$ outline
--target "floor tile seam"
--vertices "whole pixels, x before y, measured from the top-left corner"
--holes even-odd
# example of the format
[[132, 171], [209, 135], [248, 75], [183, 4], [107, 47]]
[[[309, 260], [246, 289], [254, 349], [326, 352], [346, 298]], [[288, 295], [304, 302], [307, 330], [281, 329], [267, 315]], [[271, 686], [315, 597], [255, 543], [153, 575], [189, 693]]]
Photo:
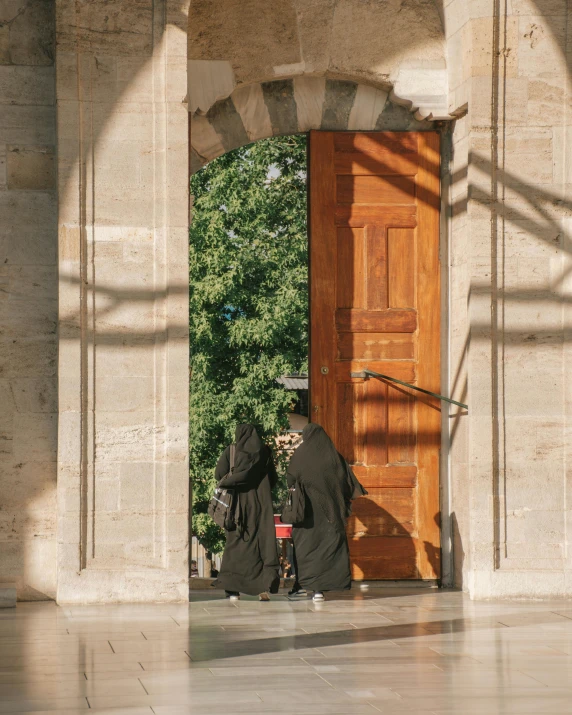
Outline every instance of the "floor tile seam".
[[555, 613], [554, 614], [569, 620], [572, 620], [572, 616], [568, 616], [562, 613], [555, 611], [550, 611], [551, 613]]
[[549, 689], [553, 687], [543, 682], [537, 678], [536, 678], [528, 673], [527, 673], [522, 670], [519, 669], [515, 672], [518, 672], [527, 677], [533, 680], [543, 686]]
[[335, 691], [337, 691], [337, 688], [319, 673], [317, 672], [315, 672], [316, 675], [327, 683], [327, 685]]

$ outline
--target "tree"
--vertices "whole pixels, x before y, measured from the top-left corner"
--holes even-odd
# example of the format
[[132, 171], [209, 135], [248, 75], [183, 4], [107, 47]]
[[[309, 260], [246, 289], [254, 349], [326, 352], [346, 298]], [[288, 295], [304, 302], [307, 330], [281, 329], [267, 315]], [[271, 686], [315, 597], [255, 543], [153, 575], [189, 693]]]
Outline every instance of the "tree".
[[308, 268], [306, 217], [306, 136], [274, 137], [230, 152], [211, 162], [191, 178], [194, 205], [189, 247], [190, 271], [190, 333], [191, 355], [190, 420], [190, 472], [193, 490], [193, 532], [208, 550], [218, 552], [223, 548], [223, 535], [206, 513], [214, 485], [214, 467], [223, 448], [232, 440], [237, 422], [253, 422], [270, 445], [278, 433], [288, 425], [287, 414], [295, 396], [275, 381], [280, 375], [307, 370], [308, 342]]

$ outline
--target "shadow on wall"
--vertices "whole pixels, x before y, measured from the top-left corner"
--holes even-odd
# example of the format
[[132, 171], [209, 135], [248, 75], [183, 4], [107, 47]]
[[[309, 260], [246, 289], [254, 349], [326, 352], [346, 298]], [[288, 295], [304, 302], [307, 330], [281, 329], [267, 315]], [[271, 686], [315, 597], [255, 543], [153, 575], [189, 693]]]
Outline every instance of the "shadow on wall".
[[4, 2], [0, 11], [0, 71], [2, 90], [0, 101], [0, 163], [2, 167], [0, 182], [0, 421], [0, 582], [16, 582], [18, 599], [47, 600], [54, 598], [56, 586], [56, 460], [57, 438], [57, 242], [55, 156], [54, 2]]
[[453, 584], [455, 587], [462, 588], [463, 584], [463, 569], [465, 557], [459, 526], [455, 512], [453, 512], [450, 517], [451, 523], [451, 537], [454, 566], [453, 572], [454, 580]]

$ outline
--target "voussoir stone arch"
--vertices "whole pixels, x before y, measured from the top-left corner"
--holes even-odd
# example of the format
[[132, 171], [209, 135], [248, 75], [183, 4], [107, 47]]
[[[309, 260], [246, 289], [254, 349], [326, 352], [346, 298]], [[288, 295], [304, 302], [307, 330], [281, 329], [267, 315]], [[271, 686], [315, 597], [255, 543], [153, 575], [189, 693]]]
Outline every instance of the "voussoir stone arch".
[[197, 112], [191, 116], [191, 172], [193, 173], [206, 163], [228, 151], [271, 136], [301, 133], [311, 130], [350, 131], [414, 130], [421, 131], [433, 128], [433, 122], [417, 118], [405, 107], [395, 101], [387, 90], [347, 80], [319, 77], [295, 77], [252, 84], [234, 90], [229, 97], [215, 102], [205, 114]]

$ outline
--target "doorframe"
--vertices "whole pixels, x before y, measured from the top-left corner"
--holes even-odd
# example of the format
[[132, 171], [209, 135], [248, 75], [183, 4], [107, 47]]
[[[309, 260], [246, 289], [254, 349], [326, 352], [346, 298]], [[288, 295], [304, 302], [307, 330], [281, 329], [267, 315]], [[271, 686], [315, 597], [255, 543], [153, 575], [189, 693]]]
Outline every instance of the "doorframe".
[[[453, 133], [454, 125], [450, 122], [441, 122], [439, 128], [441, 137], [440, 148], [440, 177], [441, 187], [439, 245], [441, 292], [440, 322], [441, 328], [441, 388], [446, 394], [451, 390], [450, 375], [451, 353], [451, 302], [449, 258], [451, 254], [452, 218], [452, 184], [451, 167], [453, 155]], [[439, 474], [440, 506], [441, 520], [440, 528], [441, 536], [441, 573], [440, 586], [445, 587], [453, 587], [455, 582], [452, 521], [451, 454], [449, 404], [442, 402], [441, 425], [441, 444]]]

